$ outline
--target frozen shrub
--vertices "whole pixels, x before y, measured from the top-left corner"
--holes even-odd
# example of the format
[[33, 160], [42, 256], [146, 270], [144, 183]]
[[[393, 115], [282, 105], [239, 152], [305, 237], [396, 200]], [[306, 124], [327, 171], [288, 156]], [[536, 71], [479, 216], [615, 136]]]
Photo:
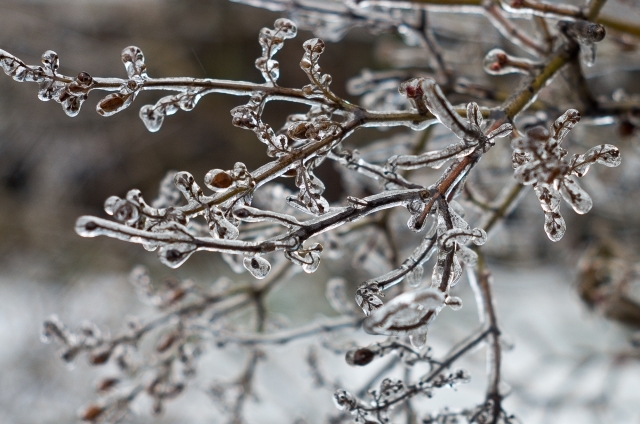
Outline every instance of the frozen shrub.
[[[289, 14], [258, 32], [262, 55], [254, 62], [264, 81], [256, 82], [181, 77], [155, 78], [141, 50], [133, 45], [121, 51], [126, 78], [92, 76], [82, 71], [76, 77], [60, 74], [58, 54], [49, 50], [42, 55], [42, 65], [30, 65], [0, 49], [0, 66], [15, 81], [38, 83], [40, 100], [60, 102], [66, 114], [74, 117], [93, 90], [111, 92], [98, 102], [97, 112], [105, 117], [128, 109], [142, 90], [172, 92], [138, 111], [148, 131], [160, 131], [164, 120], [179, 111], [191, 111], [203, 96], [216, 93], [247, 97], [246, 103], [231, 109], [231, 124], [254, 133], [271, 160], [254, 170], [237, 161], [231, 169], [212, 168], [203, 178], [204, 190], [189, 172], [177, 172], [162, 181], [158, 198], [148, 202], [137, 188], [107, 199], [103, 206], [108, 217], [80, 216], [74, 230], [83, 237], [105, 236], [143, 245], [169, 267], [177, 268], [198, 251], [219, 252], [235, 272], [249, 271], [255, 282], [236, 286], [220, 280], [209, 289], [187, 280], [153, 284], [145, 268], [135, 268], [130, 278], [141, 299], [160, 310], [158, 317], [145, 322], [129, 321], [122, 332], [114, 336], [90, 323], [73, 332], [55, 316], [44, 322], [43, 339], [61, 345], [61, 357], [68, 362], [85, 353], [93, 366], [113, 361], [121, 373], [98, 383], [100, 398], [81, 411], [83, 421], [113, 422], [125, 419], [132, 401], [144, 393], [153, 400], [153, 413], [161, 413], [165, 402], [181, 395], [195, 373], [205, 343], [242, 345], [249, 351], [247, 364], [236, 381], [214, 383], [207, 392], [235, 423], [243, 420], [243, 405], [250, 396], [255, 369], [261, 366], [267, 345], [360, 328], [383, 339], [369, 346], [339, 346], [348, 364], [363, 367], [386, 355], [396, 355], [405, 368], [427, 363], [429, 371], [417, 377], [397, 380], [382, 375], [358, 393], [339, 388], [332, 395], [340, 414], [329, 411], [332, 422], [391, 422], [403, 418], [416, 423], [411, 403], [437, 395], [440, 389], [466, 383], [474, 376], [456, 366], [459, 357], [485, 344], [489, 367], [486, 397], [465, 409], [437, 411], [421, 418], [424, 423], [515, 423], [517, 419], [502, 407], [501, 365], [502, 339], [491, 290], [491, 278], [482, 248], [497, 226], [516, 206], [531, 185], [544, 212], [544, 230], [551, 241], [559, 241], [568, 230], [559, 209], [562, 198], [579, 214], [587, 214], [595, 202], [577, 182], [596, 163], [612, 168], [621, 164], [621, 150], [609, 142], [578, 150], [568, 142], [575, 126], [621, 121], [637, 132], [638, 99], [619, 93], [609, 101], [591, 96], [580, 65], [592, 66], [597, 58], [596, 45], [605, 38], [606, 28], [637, 33], [637, 27], [598, 17], [604, 1], [594, 0], [581, 7], [525, 1], [331, 1], [246, 0], [240, 2]], [[300, 270], [313, 274], [324, 257], [348, 259], [370, 277], [349, 294], [349, 283], [338, 275], [327, 282], [327, 297], [338, 316], [301, 327], [271, 330], [264, 298], [274, 287]], [[359, 105], [337, 95], [330, 71], [321, 67], [322, 55], [330, 55], [332, 46], [321, 39], [338, 42], [352, 27], [399, 33], [412, 55], [429, 57], [429, 66], [363, 72], [346, 84], [351, 94], [361, 97]], [[484, 32], [495, 27], [523, 58], [496, 48], [488, 50], [481, 70], [454, 66], [461, 54], [444, 49], [428, 23], [444, 9], [462, 20], [471, 12], [488, 17]], [[428, 332], [443, 309], [460, 310], [463, 302], [451, 292], [466, 270], [481, 314], [481, 324], [442, 358], [434, 358], [428, 346]], [[317, 37], [304, 41], [300, 67], [310, 82], [302, 87], [279, 86], [281, 67], [276, 55], [286, 43], [295, 43], [299, 27], [313, 31]], [[473, 186], [491, 167], [482, 165], [483, 156], [495, 149], [512, 157], [502, 191], [493, 199], [481, 197]], [[554, 84], [562, 71], [588, 101], [568, 109], [536, 99], [545, 86]], [[346, 193], [342, 202], [331, 203], [324, 197], [327, 182], [318, 177], [315, 169], [329, 161], [339, 167]], [[408, 135], [401, 141], [396, 134], [371, 141], [359, 151], [349, 147], [347, 138], [360, 128], [403, 127]], [[299, 103], [307, 108], [274, 128], [262, 118], [271, 100]], [[521, 83], [508, 94], [486, 83], [512, 73], [520, 74]], [[233, 323], [248, 316], [254, 332], [234, 332]], [[308, 357], [318, 385], [324, 384], [315, 352]], [[526, 18], [540, 31], [535, 35], [515, 24], [514, 18]], [[154, 338], [152, 352], [139, 352], [142, 340]], [[432, 139], [435, 126], [447, 134], [439, 144]], [[293, 178], [294, 192], [278, 184], [285, 177]], [[482, 70], [497, 78], [475, 81]], [[394, 225], [399, 215], [407, 226]]]

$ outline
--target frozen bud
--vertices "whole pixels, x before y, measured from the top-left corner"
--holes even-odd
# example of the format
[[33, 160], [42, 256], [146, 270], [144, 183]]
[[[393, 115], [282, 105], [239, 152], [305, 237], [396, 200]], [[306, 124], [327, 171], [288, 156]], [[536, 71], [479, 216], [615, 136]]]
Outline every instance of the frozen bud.
[[156, 345], [156, 351], [159, 353], [166, 352], [178, 339], [180, 335], [176, 332], [172, 332], [163, 335], [158, 341]]
[[91, 352], [89, 356], [89, 360], [90, 364], [95, 365], [100, 365], [104, 364], [108, 361], [112, 353], [112, 349], [111, 345], [106, 347], [97, 349]]
[[255, 256], [253, 257], [245, 257], [243, 260], [243, 264], [246, 269], [257, 279], [261, 279], [265, 278], [268, 274], [271, 268], [271, 264], [265, 259], [259, 256]]
[[245, 129], [252, 130], [256, 129], [258, 126], [260, 118], [257, 113], [256, 110], [246, 105], [242, 105], [232, 109], [230, 112], [232, 116], [232, 124], [237, 127]]
[[297, 28], [294, 22], [288, 19], [284, 18], [280, 18], [275, 21], [274, 26], [275, 29], [280, 32], [281, 36], [284, 38], [294, 38], [297, 34]]
[[123, 49], [121, 56], [122, 61], [125, 66], [127, 73], [130, 78], [137, 75], [140, 76], [146, 76], [146, 66], [144, 62], [144, 56], [141, 49], [135, 46], [130, 46]]
[[303, 47], [304, 48], [306, 52], [317, 55], [322, 54], [325, 48], [325, 44], [323, 40], [316, 38], [308, 40], [304, 42]]
[[234, 182], [234, 178], [225, 171], [218, 169], [213, 169], [206, 174], [204, 179], [205, 185], [209, 188], [214, 191], [219, 191], [224, 190], [230, 187]]
[[427, 113], [428, 111], [424, 97], [425, 93], [423, 89], [422, 84], [424, 82], [424, 78], [414, 78], [400, 84], [398, 89], [399, 93], [407, 98], [415, 109], [417, 109], [418, 113], [423, 114]]
[[494, 75], [503, 75], [513, 73], [519, 73], [528, 74], [534, 68], [534, 63], [526, 59], [515, 57], [509, 55], [501, 49], [494, 49], [489, 51], [485, 57], [483, 63], [484, 70], [489, 74]]
[[121, 199], [116, 206], [113, 212], [113, 215], [116, 220], [130, 225], [134, 224], [138, 220], [139, 216], [139, 211], [137, 207], [131, 203]]
[[573, 109], [569, 109], [553, 123], [552, 128], [553, 134], [553, 138], [561, 142], [571, 129], [581, 120], [581, 116], [578, 110]]
[[351, 411], [357, 408], [357, 401], [355, 397], [351, 393], [347, 391], [342, 389], [338, 389], [334, 394], [333, 399], [336, 406], [339, 410], [344, 411]]
[[570, 176], [562, 180], [560, 188], [560, 192], [565, 201], [570, 204], [576, 213], [581, 214], [587, 213], [593, 207], [593, 202], [589, 194], [580, 187], [578, 183], [574, 181]]
[[384, 296], [379, 287], [375, 284], [367, 284], [365, 283], [357, 289], [355, 297], [356, 304], [361, 307], [365, 315], [368, 316], [374, 311], [378, 308], [383, 305], [382, 300], [377, 296]]
[[349, 350], [346, 355], [345, 359], [348, 364], [354, 366], [364, 366], [370, 363], [375, 357], [375, 353], [368, 348], [359, 348], [354, 350]]
[[554, 189], [552, 185], [544, 183], [537, 183], [534, 187], [535, 192], [538, 199], [544, 212], [558, 212], [560, 207], [560, 200], [561, 196], [559, 192]]
[[59, 66], [59, 58], [56, 52], [51, 50], [48, 50], [43, 54], [41, 59], [44, 66], [49, 70], [55, 73]]
[[116, 378], [102, 378], [96, 385], [96, 390], [99, 392], [104, 392], [108, 391], [114, 387], [118, 384], [120, 380]]
[[172, 268], [177, 268], [185, 262], [196, 249], [195, 245], [188, 243], [175, 243], [173, 244], [163, 245], [158, 250], [158, 256], [161, 262]]
[[566, 226], [565, 222], [563, 218], [559, 212], [546, 212], [545, 215], [545, 221], [544, 228], [547, 235], [551, 241], [559, 241], [563, 236], [566, 230]]
[[80, 411], [79, 418], [84, 421], [94, 422], [100, 419], [100, 417], [106, 409], [104, 407], [96, 404], [90, 404]]
[[68, 329], [62, 322], [57, 315], [52, 315], [51, 317], [44, 321], [43, 326], [41, 332], [41, 340], [45, 343], [49, 343], [54, 340], [67, 345], [70, 334]]
[[76, 79], [76, 82], [82, 86], [86, 87], [90, 86], [93, 82], [93, 77], [92, 79], [91, 75], [86, 72], [83, 72], [79, 73]]
[[392, 335], [409, 335], [426, 334], [428, 327], [444, 304], [445, 299], [443, 293], [436, 289], [428, 288], [410, 292], [406, 292], [396, 297], [381, 307], [373, 311], [363, 324], [365, 331], [371, 334]]
[[96, 107], [97, 113], [105, 117], [110, 116], [123, 110], [129, 106], [132, 102], [135, 96], [131, 93], [124, 94], [120, 93], [115, 93], [107, 96], [100, 101]]
[[586, 175], [592, 164], [597, 163], [610, 167], [616, 167], [620, 165], [621, 161], [620, 151], [616, 146], [605, 144], [591, 148], [583, 155], [575, 155], [571, 162], [572, 170], [573, 174], [579, 177]]

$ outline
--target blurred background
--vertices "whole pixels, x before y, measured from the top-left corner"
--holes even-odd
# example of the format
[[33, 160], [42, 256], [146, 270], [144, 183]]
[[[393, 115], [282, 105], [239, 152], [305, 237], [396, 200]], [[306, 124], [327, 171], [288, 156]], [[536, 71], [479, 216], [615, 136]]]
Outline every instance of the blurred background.
[[[88, 214], [104, 217], [102, 205], [106, 198], [137, 187], [151, 200], [167, 170], [187, 170], [200, 182], [210, 168], [230, 169], [237, 160], [254, 170], [268, 159], [252, 133], [231, 126], [229, 109], [244, 103], [242, 98], [219, 95], [205, 96], [193, 111], [168, 117], [159, 133], [149, 133], [138, 117], [139, 106], [157, 101], [157, 93], [143, 92], [131, 108], [107, 119], [94, 113], [100, 93], [93, 93], [76, 119], [66, 117], [59, 104], [38, 101], [36, 84], [20, 84], [0, 74], [0, 376], [0, 423], [74, 423], [77, 409], [95, 397], [93, 384], [110, 370], [90, 368], [82, 357], [71, 371], [58, 359], [55, 346], [40, 344], [39, 335], [42, 320], [55, 313], [72, 327], [87, 319], [116, 332], [126, 314], [149, 316], [151, 309], [140, 304], [126, 279], [131, 268], [144, 263], [154, 276], [190, 277], [203, 285], [231, 272], [216, 254], [198, 253], [177, 270], [170, 270], [139, 246], [105, 238], [83, 239], [72, 230], [77, 216]], [[513, 349], [504, 356], [504, 378], [513, 394], [504, 405], [526, 423], [577, 422], [640, 423], [640, 354], [628, 341], [640, 327], [640, 312], [624, 324], [590, 310], [579, 294], [586, 274], [575, 271], [581, 258], [587, 264], [601, 258], [614, 275], [621, 267], [631, 273], [630, 294], [639, 295], [637, 270], [640, 236], [640, 190], [639, 131], [621, 121], [605, 127], [578, 126], [572, 134], [577, 154], [592, 142], [617, 144], [623, 153], [623, 165], [617, 169], [594, 170], [581, 181], [594, 200], [594, 210], [583, 217], [566, 211], [568, 231], [561, 243], [552, 244], [542, 232], [542, 213], [532, 192], [487, 245], [494, 278], [499, 317]], [[59, 54], [62, 74], [74, 75], [83, 70], [94, 76], [125, 77], [119, 54], [125, 46], [136, 45], [144, 52], [150, 77], [189, 76], [261, 81], [253, 61], [261, 54], [257, 36], [261, 27], [270, 26], [279, 14], [220, 0], [146, 1], [0, 0], [0, 48], [36, 65], [44, 51], [51, 49]], [[321, 422], [320, 415], [332, 410], [331, 387], [314, 389], [304, 358], [310, 343], [276, 348], [258, 379], [258, 399], [247, 407], [247, 422]], [[364, 68], [385, 69], [391, 63], [421, 60], [393, 34], [374, 35], [356, 28], [342, 42], [329, 45], [322, 59], [323, 70], [332, 74], [334, 91], [348, 98], [345, 82]], [[219, 412], [204, 392], [209, 381], [234, 375], [242, 367], [233, 348], [218, 350], [202, 365], [201, 381], [172, 403], [162, 417], [150, 417], [148, 405], [141, 404], [128, 422], [223, 422]], [[595, 95], [609, 96], [618, 87], [640, 96], [640, 40], [613, 33], [599, 47], [597, 64], [586, 72]], [[483, 16], [471, 16], [463, 29], [457, 25], [455, 15], [433, 20], [436, 36], [453, 50], [446, 54], [453, 63], [479, 68], [485, 51], [504, 44], [497, 32], [483, 24]], [[324, 282], [333, 275], [330, 261], [306, 282], [301, 275], [274, 295], [271, 306], [297, 323], [310, 322], [318, 314], [332, 314], [324, 300]], [[434, 349], [441, 354], [478, 324], [472, 295], [465, 281], [457, 287], [467, 307], [459, 312], [443, 314], [430, 337]], [[466, 364], [475, 379], [455, 392], [419, 404], [424, 411], [479, 403], [483, 392], [484, 352], [471, 354]], [[282, 86], [300, 87], [308, 82], [298, 67], [303, 41], [313, 34], [303, 31], [279, 53]], [[346, 386], [359, 387], [370, 371], [348, 369], [341, 357], [322, 351], [323, 369]], [[603, 11], [630, 21], [640, 22], [640, 6], [634, 1], [611, 1]], [[344, 194], [339, 175], [328, 163], [317, 171], [328, 187], [326, 198], [336, 202]], [[274, 102], [264, 116], [276, 129], [296, 107]], [[479, 70], [466, 73], [508, 91], [517, 79], [482, 76]], [[542, 93], [541, 100], [558, 105], [573, 104], [559, 90]], [[350, 141], [357, 146], [386, 135], [364, 130]], [[464, 51], [455, 51], [456, 40], [463, 36], [476, 44]], [[492, 179], [487, 177], [480, 186], [492, 193]], [[369, 336], [358, 336], [363, 343], [373, 342]], [[357, 269], [346, 274], [359, 278]]]

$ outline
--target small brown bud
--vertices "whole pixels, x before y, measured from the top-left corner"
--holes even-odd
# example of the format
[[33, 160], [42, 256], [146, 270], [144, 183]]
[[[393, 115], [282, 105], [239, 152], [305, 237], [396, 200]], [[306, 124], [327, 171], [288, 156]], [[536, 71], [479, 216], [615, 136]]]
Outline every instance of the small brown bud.
[[109, 390], [119, 383], [120, 380], [116, 378], [103, 378], [103, 379], [99, 381], [96, 385], [96, 390], [99, 392], [104, 392]]
[[89, 85], [93, 82], [91, 75], [86, 72], [82, 72], [80, 73], [79, 73], [76, 79], [76, 81], [80, 84], [84, 86], [88, 86]]
[[97, 109], [98, 113], [104, 116], [108, 116], [121, 110], [129, 96], [130, 95], [123, 95], [119, 93], [115, 93], [107, 96], [99, 102]]
[[84, 421], [96, 421], [104, 411], [104, 407], [94, 404], [90, 404], [80, 412], [80, 419]]
[[108, 349], [95, 351], [90, 354], [89, 358], [89, 362], [93, 365], [101, 365], [107, 362], [109, 359], [112, 352], [111, 348]]
[[176, 332], [173, 332], [166, 334], [161, 337], [156, 346], [156, 351], [160, 353], [161, 353], [169, 349], [175, 342], [178, 338], [178, 334]]
[[350, 365], [363, 366], [368, 364], [374, 359], [375, 355], [373, 351], [367, 348], [360, 348], [354, 351], [352, 350], [347, 353], [346, 358], [346, 362]]

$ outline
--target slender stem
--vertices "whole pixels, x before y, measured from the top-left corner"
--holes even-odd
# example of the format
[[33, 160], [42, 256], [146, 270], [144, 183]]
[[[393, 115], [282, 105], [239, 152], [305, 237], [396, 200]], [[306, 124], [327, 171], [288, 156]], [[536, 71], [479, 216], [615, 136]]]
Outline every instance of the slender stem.
[[485, 267], [485, 261], [483, 255], [479, 251], [479, 258], [477, 268], [475, 275], [470, 270], [470, 281], [478, 299], [478, 307], [482, 314], [482, 320], [489, 333], [487, 337], [488, 346], [487, 357], [489, 373], [489, 378], [486, 397], [491, 402], [492, 418], [491, 424], [497, 424], [502, 410], [501, 406], [502, 396], [499, 390], [499, 386], [501, 378], [501, 363], [502, 353], [499, 340], [500, 332], [497, 321], [490, 282], [491, 276]]
[[215, 336], [216, 343], [223, 344], [230, 343], [247, 346], [252, 346], [274, 344], [284, 344], [291, 341], [324, 333], [328, 333], [347, 328], [356, 328], [361, 325], [362, 319], [349, 316], [342, 316], [338, 318], [322, 320], [307, 325], [292, 329], [273, 333], [235, 333], [222, 330], [220, 331], [207, 329]]
[[520, 194], [524, 188], [524, 186], [515, 182], [504, 200], [497, 209], [493, 212], [491, 216], [487, 222], [484, 226], [484, 231], [488, 234], [499, 221], [504, 217], [508, 210], [512, 208], [514, 202], [518, 199]]

